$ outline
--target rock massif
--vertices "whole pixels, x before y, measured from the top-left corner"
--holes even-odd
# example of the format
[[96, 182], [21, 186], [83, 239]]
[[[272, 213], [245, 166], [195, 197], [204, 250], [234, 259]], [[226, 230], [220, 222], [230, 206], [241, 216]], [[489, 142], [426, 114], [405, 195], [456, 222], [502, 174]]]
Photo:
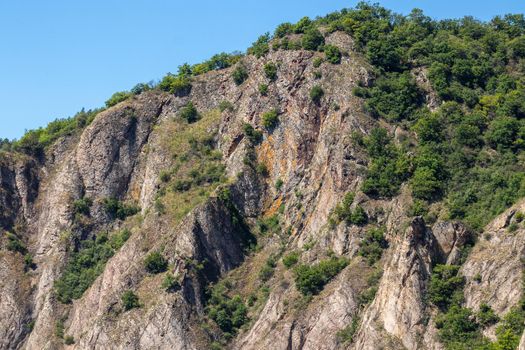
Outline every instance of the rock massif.
[[[367, 227], [330, 222], [331, 213], [348, 192], [356, 192], [363, 181], [367, 155], [350, 140], [353, 132], [368, 134], [378, 121], [369, 117], [352, 91], [359, 83], [366, 84], [370, 78], [365, 60], [353, 50], [351, 37], [336, 32], [326, 39], [349, 53], [338, 66], [325, 62], [317, 69], [312, 62], [318, 53], [303, 51], [275, 51], [263, 58], [245, 57], [241, 60], [250, 76], [238, 87], [231, 78], [232, 67], [195, 77], [190, 94], [180, 97], [157, 91], [147, 91], [98, 114], [93, 122], [79, 134], [60, 139], [39, 159], [13, 154], [2, 155], [0, 162], [0, 228], [16, 232], [33, 258], [34, 268], [25, 268], [22, 254], [1, 248], [0, 259], [0, 349], [54, 349], [64, 347], [82, 349], [205, 349], [216, 345], [219, 331], [206, 322], [208, 286], [227, 278], [242, 297], [265, 290], [248, 312], [249, 321], [227, 342], [232, 349], [441, 349], [433, 317], [436, 311], [425, 298], [433, 265], [457, 263], [463, 246], [474, 239], [472, 233], [459, 223], [439, 221], [431, 225], [406, 213], [412, 202], [406, 188], [392, 200], [375, 200], [359, 194], [354, 201], [363, 207], [369, 219], [384, 227], [388, 245], [376, 269], [369, 266], [357, 252]], [[172, 126], [179, 112], [190, 100], [201, 114], [220, 113], [214, 130], [213, 144], [221, 153], [228, 180], [179, 220], [157, 208], [163, 172], [174, 167], [175, 158], [168, 142], [178, 131]], [[465, 304], [475, 310], [486, 301], [498, 315], [502, 315], [520, 300], [522, 261], [525, 249], [524, 228], [509, 234], [507, 229], [515, 213], [525, 211], [522, 201], [492, 222], [474, 245], [461, 270], [466, 279]], [[68, 235], [78, 227], [73, 202], [86, 197], [93, 199], [88, 221], [81, 230], [85, 240], [100, 232], [128, 229], [132, 235], [111, 258], [89, 288], [69, 305], [58, 302], [53, 286], [62, 273], [70, 255]], [[270, 256], [282, 256], [292, 252], [301, 252], [299, 261], [310, 265], [329, 255], [345, 256], [350, 263], [315, 296], [306, 298], [295, 288], [293, 273], [278, 262], [271, 276], [262, 284], [258, 272]], [[144, 257], [158, 250], [169, 260], [169, 272], [177, 276], [179, 288], [169, 294], [161, 287], [163, 275], [149, 275], [144, 268]], [[114, 220], [103, 210], [105, 197], [137, 204], [141, 212], [124, 220]], [[270, 82], [267, 95], [261, 96], [259, 84], [266, 81], [263, 66], [268, 60], [278, 64], [277, 80]], [[121, 308], [121, 294], [133, 289], [141, 301], [141, 307], [126, 311]], [[263, 131], [263, 141], [252, 147], [242, 128], [246, 122]], [[259, 222], [278, 217], [279, 229], [263, 235], [256, 232]], [[263, 127], [262, 113], [275, 109], [279, 111], [279, 123], [272, 129]], [[258, 164], [264, 165], [264, 175], [246, 164], [246, 155], [254, 147]], [[309, 93], [314, 85], [322, 86], [325, 94], [320, 103], [312, 103]], [[341, 331], [354, 327], [350, 341], [341, 338]], [[228, 101], [232, 107], [218, 111], [222, 101]], [[72, 336], [71, 344], [64, 344], [63, 335]], [[382, 124], [396, 135], [394, 126]], [[2, 236], [2, 247], [9, 239]], [[227, 189], [230, 196], [220, 195]]]

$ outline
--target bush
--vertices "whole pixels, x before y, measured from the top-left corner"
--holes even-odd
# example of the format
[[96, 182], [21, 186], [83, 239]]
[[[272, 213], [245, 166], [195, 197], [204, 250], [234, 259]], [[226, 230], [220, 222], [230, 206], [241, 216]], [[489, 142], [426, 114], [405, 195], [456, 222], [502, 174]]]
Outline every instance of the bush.
[[482, 303], [479, 308], [478, 314], [477, 312], [476, 315], [476, 319], [479, 325], [483, 327], [487, 327], [496, 323], [499, 321], [499, 318], [488, 304], [484, 303]]
[[323, 59], [319, 57], [316, 57], [314, 58], [312, 63], [314, 68], [319, 68], [323, 62]]
[[144, 92], [150, 90], [151, 88], [150, 84], [140, 83], [136, 84], [130, 91], [133, 95], [139, 95]]
[[268, 85], [263, 83], [261, 83], [258, 88], [259, 92], [262, 96], [266, 96], [268, 93]]
[[333, 257], [329, 259], [320, 261], [317, 265], [310, 266], [302, 264], [297, 266], [294, 270], [296, 288], [304, 295], [314, 295], [319, 293], [329, 281], [335, 277], [339, 272], [347, 266], [348, 262], [345, 258], [339, 258]]
[[304, 33], [307, 29], [311, 28], [313, 24], [309, 17], [306, 17], [306, 16], [302, 18], [294, 25], [293, 30], [293, 32], [297, 34]]
[[417, 109], [421, 104], [423, 100], [422, 94], [415, 82], [413, 77], [408, 73], [390, 73], [377, 79], [372, 88], [368, 89], [366, 93], [366, 106], [370, 111], [373, 116], [384, 118], [389, 121], [398, 121], [406, 119], [412, 119]]
[[409, 177], [411, 172], [409, 161], [403, 152], [393, 144], [385, 129], [377, 128], [372, 130], [371, 135], [363, 140], [370, 158], [365, 180], [362, 186], [362, 191], [367, 194], [373, 197], [390, 197], [396, 195], [403, 181]]
[[359, 255], [364, 257], [369, 265], [372, 265], [380, 259], [382, 255], [383, 250], [387, 248], [388, 244], [384, 236], [384, 229], [380, 228], [372, 228], [367, 231], [363, 240], [359, 244]]
[[355, 196], [353, 192], [348, 192], [345, 196], [342, 202], [335, 207], [334, 214], [336, 217], [336, 222], [338, 223], [344, 220], [349, 224], [362, 225], [366, 224], [368, 219], [365, 211], [361, 206], [357, 206], [352, 211], [351, 206]]
[[315, 104], [319, 104], [321, 100], [324, 95], [324, 90], [318, 85], [314, 85], [310, 91], [310, 98]]
[[277, 124], [279, 120], [278, 113], [278, 111], [274, 109], [274, 110], [269, 111], [262, 114], [262, 118], [261, 116], [263, 126], [267, 129], [273, 129]]
[[337, 332], [337, 338], [343, 343], [352, 343], [352, 342], [357, 331], [359, 327], [359, 320], [357, 317], [353, 317], [352, 320], [351, 324], [346, 327], [343, 329]]
[[326, 45], [324, 48], [325, 55], [327, 61], [333, 64], [340, 64], [342, 55], [338, 47], [333, 45]]
[[263, 282], [265, 282], [269, 280], [273, 275], [276, 264], [275, 260], [271, 255], [267, 260], [266, 262], [259, 272], [259, 279]]
[[252, 125], [245, 123], [243, 126], [243, 130], [246, 137], [247, 137], [251, 144], [256, 144], [262, 140], [262, 133], [259, 131], [254, 129]]
[[249, 319], [247, 315], [248, 311], [246, 306], [239, 295], [236, 295], [232, 298], [227, 295], [227, 291], [223, 284], [217, 284], [211, 291], [207, 307], [207, 313], [210, 318], [215, 321], [221, 330], [228, 333], [236, 334], [239, 328], [246, 323]]
[[283, 257], [282, 260], [284, 266], [288, 269], [295, 265], [299, 260], [299, 253], [297, 252], [291, 252]]
[[81, 241], [77, 251], [73, 252], [69, 258], [66, 266], [62, 275], [55, 283], [55, 290], [58, 300], [63, 303], [69, 303], [74, 299], [80, 298], [83, 294], [103, 271], [106, 263], [130, 236], [131, 232], [127, 230], [123, 230], [108, 237], [107, 233], [99, 233], [95, 240], [91, 239]]
[[310, 28], [305, 31], [301, 41], [302, 47], [302, 48], [306, 50], [311, 50], [315, 51], [319, 49], [323, 44], [324, 46], [324, 38], [323, 36], [318, 29], [314, 28]]
[[168, 264], [167, 260], [158, 252], [153, 252], [149, 254], [148, 255], [144, 261], [144, 265], [147, 272], [154, 274], [160, 273], [166, 271]]
[[475, 320], [470, 309], [469, 309], [454, 305], [447, 313], [439, 316], [436, 320], [436, 325], [438, 329], [438, 334], [440, 339], [448, 349], [465, 349], [484, 348], [480, 346], [484, 343], [478, 325]]
[[258, 58], [265, 56], [269, 51], [269, 45], [270, 35], [271, 34], [267, 33], [258, 38], [256, 42], [254, 42], [247, 52], [250, 54], [254, 55]]
[[278, 191], [280, 191], [284, 183], [282, 179], [277, 179], [277, 181], [275, 183], [275, 189]]
[[139, 301], [139, 297], [131, 290], [127, 290], [122, 294], [121, 299], [123, 307], [125, 311], [128, 311], [134, 308], [138, 308], [141, 306]]
[[71, 345], [75, 343], [74, 337], [70, 335], [66, 336], [65, 335], [64, 342], [67, 345]]
[[285, 23], [283, 23], [277, 26], [274, 33], [274, 37], [278, 38], [282, 38], [287, 35], [292, 33], [294, 29], [294, 27], [291, 23], [287, 22]]
[[90, 198], [84, 197], [84, 198], [76, 200], [73, 203], [73, 210], [74, 214], [89, 215], [90, 211], [90, 208], [93, 202]]
[[117, 218], [123, 220], [128, 217], [134, 215], [141, 210], [137, 206], [133, 205], [126, 204], [114, 198], [105, 198], [103, 201], [103, 207], [107, 214], [113, 218]]
[[8, 240], [7, 245], [7, 249], [10, 251], [17, 252], [21, 254], [26, 254], [27, 250], [26, 246], [25, 245], [19, 238], [19, 237], [9, 232], [6, 232], [7, 240]]
[[232, 74], [232, 77], [236, 85], [241, 85], [248, 77], [248, 73], [246, 69], [243, 65], [239, 64], [235, 69]]
[[161, 90], [172, 93], [178, 96], [185, 96], [189, 94], [191, 90], [191, 80], [189, 76], [185, 75], [175, 75], [168, 73], [161, 81], [158, 86]]
[[180, 284], [175, 277], [171, 274], [167, 274], [164, 279], [162, 283], [162, 288], [167, 292], [173, 292], [181, 288]]
[[190, 123], [196, 122], [200, 117], [198, 112], [194, 105], [190, 100], [180, 111], [179, 114], [180, 117]]
[[108, 108], [113, 106], [130, 98], [132, 95], [130, 92], [126, 91], [120, 91], [122, 92], [117, 92], [112, 95], [105, 103], [106, 107]]
[[452, 302], [452, 298], [455, 292], [460, 289], [464, 283], [464, 279], [462, 276], [458, 275], [460, 266], [454, 265], [446, 265], [438, 264], [433, 269], [429, 286], [429, 300], [441, 309], [447, 309]]
[[232, 103], [228, 101], [221, 101], [219, 104], [219, 108], [220, 112], [223, 112], [227, 110], [229, 111], [233, 111], [234, 109], [234, 107]]
[[264, 69], [265, 75], [270, 81], [272, 81], [276, 80], [277, 76], [277, 67], [273, 62], [269, 62], [264, 65]]

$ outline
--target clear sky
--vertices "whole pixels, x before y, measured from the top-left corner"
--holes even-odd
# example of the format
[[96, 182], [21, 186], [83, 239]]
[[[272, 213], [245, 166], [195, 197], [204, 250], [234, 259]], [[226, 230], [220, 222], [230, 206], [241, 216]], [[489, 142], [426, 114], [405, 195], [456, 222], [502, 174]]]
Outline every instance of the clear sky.
[[[6, 0], [0, 2], [0, 137], [19, 138], [26, 129], [39, 127], [54, 119], [71, 116], [83, 107], [87, 109], [101, 106], [113, 92], [129, 89], [137, 83], [160, 79], [167, 71], [176, 72], [177, 66], [185, 62], [197, 63], [219, 52], [243, 51], [261, 34], [274, 29], [278, 24], [287, 21], [294, 22], [306, 15], [312, 17], [355, 5], [358, 1], [320, 0], [221, 0], [182, 1], [174, 0]], [[414, 7], [422, 8], [432, 18], [454, 18], [471, 15], [484, 21], [498, 14], [525, 12], [525, 3], [521, 0], [422, 0], [418, 1], [398, 0], [385, 0], [377, 2], [395, 11], [406, 14]]]

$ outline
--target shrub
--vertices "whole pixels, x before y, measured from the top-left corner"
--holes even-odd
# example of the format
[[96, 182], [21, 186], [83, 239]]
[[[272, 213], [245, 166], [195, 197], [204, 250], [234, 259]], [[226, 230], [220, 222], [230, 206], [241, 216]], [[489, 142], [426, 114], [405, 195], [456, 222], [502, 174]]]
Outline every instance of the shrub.
[[254, 55], [258, 58], [259, 58], [266, 55], [269, 51], [269, 45], [270, 35], [271, 34], [267, 33], [258, 38], [256, 42], [254, 42], [250, 48], [248, 50], [248, 54], [250, 54]]
[[349, 224], [362, 225], [366, 224], [368, 219], [365, 210], [360, 206], [356, 206], [355, 209], [351, 209], [351, 206], [354, 200], [355, 194], [349, 191], [345, 196], [340, 204], [337, 205], [334, 211], [334, 215], [336, 216], [336, 222], [338, 223], [344, 220]]
[[323, 59], [320, 57], [316, 57], [314, 58], [312, 63], [314, 68], [319, 68], [323, 62]]
[[103, 207], [107, 214], [113, 218], [117, 218], [123, 221], [127, 217], [134, 215], [141, 210], [137, 206], [133, 205], [126, 204], [114, 198], [105, 198], [103, 201]]
[[483, 341], [479, 329], [479, 325], [476, 323], [474, 318], [470, 309], [465, 308], [455, 305], [453, 305], [447, 313], [439, 316], [436, 320], [436, 325], [438, 329], [438, 334], [440, 339], [444, 344], [446, 348], [453, 349], [470, 349], [479, 348]]
[[267, 260], [266, 262], [259, 272], [259, 277], [262, 282], [265, 282], [269, 280], [273, 275], [276, 264], [275, 260], [271, 255]]
[[167, 274], [164, 279], [162, 283], [162, 288], [167, 292], [173, 292], [181, 288], [180, 284], [175, 277], [171, 274]]
[[234, 109], [234, 107], [232, 103], [224, 100], [219, 103], [219, 109], [222, 113], [223, 112], [226, 110], [233, 111]]
[[196, 122], [200, 117], [198, 112], [193, 103], [190, 101], [180, 110], [179, 115], [180, 117], [190, 123]]
[[75, 343], [74, 337], [70, 335], [66, 336], [65, 335], [64, 342], [67, 345], [71, 345]]
[[318, 85], [314, 85], [310, 91], [310, 98], [315, 104], [319, 104], [321, 100], [321, 99], [324, 95], [324, 90]]
[[19, 238], [19, 237], [9, 232], [6, 232], [7, 240], [8, 240], [7, 245], [7, 249], [10, 251], [17, 252], [21, 254], [26, 254], [27, 250], [26, 246], [25, 245]]
[[207, 307], [207, 313], [210, 318], [215, 321], [221, 330], [229, 333], [236, 334], [239, 328], [246, 323], [249, 319], [247, 315], [247, 308], [239, 295], [236, 295], [232, 298], [227, 295], [227, 291], [223, 284], [217, 284], [211, 291]]
[[342, 55], [338, 47], [333, 45], [325, 45], [324, 50], [327, 61], [333, 64], [340, 64]]
[[299, 260], [299, 253], [297, 252], [291, 252], [283, 257], [282, 260], [284, 266], [288, 269], [295, 265]]
[[120, 91], [122, 92], [117, 92], [112, 95], [105, 103], [107, 108], [111, 107], [117, 104], [126, 100], [132, 96], [131, 92], [125, 91]]
[[141, 306], [139, 301], [139, 297], [131, 290], [127, 290], [122, 294], [121, 299], [123, 307], [125, 311], [128, 311], [134, 308], [138, 308]]
[[283, 23], [277, 26], [274, 33], [274, 37], [278, 38], [282, 38], [287, 35], [292, 33], [294, 28], [294, 27], [291, 23], [287, 22], [285, 23]]
[[236, 85], [241, 85], [248, 77], [248, 73], [246, 69], [243, 65], [240, 64], [236, 66], [236, 67], [232, 74], [232, 77]]
[[314, 28], [310, 28], [305, 31], [301, 41], [302, 47], [302, 48], [306, 50], [313, 50], [313, 51], [317, 50], [321, 47], [320, 46], [324, 45], [324, 38], [323, 36], [318, 29]]
[[189, 76], [185, 75], [175, 75], [168, 73], [161, 81], [158, 86], [161, 90], [174, 94], [178, 96], [184, 96], [190, 93], [191, 89], [191, 80]]
[[277, 124], [279, 120], [278, 113], [277, 109], [273, 109], [273, 110], [263, 113], [261, 117], [263, 126], [267, 129], [273, 129]]
[[458, 275], [460, 266], [455, 265], [446, 265], [438, 264], [433, 269], [429, 286], [429, 300], [441, 309], [447, 309], [450, 304], [451, 304], [453, 295], [456, 291], [462, 287], [464, 283], [464, 279], [462, 276]]
[[258, 88], [259, 92], [262, 96], [266, 96], [268, 93], [268, 85], [264, 83], [260, 83]]
[[298, 34], [303, 33], [308, 29], [312, 27], [313, 24], [309, 17], [308, 17], [304, 16], [306, 17], [301, 18], [295, 25], [293, 29], [294, 33]]
[[246, 137], [247, 137], [251, 144], [256, 144], [262, 140], [262, 133], [259, 131], [254, 129], [253, 126], [247, 123], [244, 123], [243, 128], [244, 133]]
[[275, 184], [275, 189], [278, 191], [280, 191], [284, 183], [282, 179], [277, 179], [276, 183]]
[[479, 310], [476, 314], [476, 319], [479, 325], [483, 326], [481, 327], [486, 327], [496, 323], [499, 321], [499, 318], [488, 304], [484, 303], [482, 303], [479, 308]]
[[58, 300], [63, 303], [70, 303], [73, 299], [77, 299], [81, 297], [85, 290], [87, 290], [95, 280], [102, 272], [106, 263], [130, 236], [131, 232], [125, 229], [108, 237], [107, 233], [99, 233], [95, 240], [91, 239], [81, 241], [77, 251], [73, 252], [69, 258], [66, 266], [62, 275], [55, 283], [55, 290]]
[[320, 261], [317, 265], [310, 266], [302, 264], [297, 266], [294, 270], [296, 288], [304, 295], [314, 295], [319, 293], [327, 283], [339, 273], [343, 269], [347, 266], [348, 262], [345, 258], [340, 258], [332, 257], [332, 258]]
[[372, 88], [368, 89], [366, 93], [366, 106], [370, 111], [373, 116], [385, 118], [389, 121], [399, 121], [405, 119], [411, 119], [417, 109], [421, 104], [423, 100], [421, 91], [417, 86], [412, 76], [408, 73], [399, 74], [397, 73], [391, 73], [377, 79]]
[[359, 244], [359, 255], [364, 257], [369, 265], [372, 265], [381, 258], [383, 250], [387, 248], [388, 244], [384, 236], [384, 229], [380, 228], [372, 228], [367, 231], [363, 240]]
[[365, 180], [362, 186], [362, 191], [367, 194], [373, 197], [390, 197], [396, 195], [402, 182], [410, 176], [410, 165], [408, 160], [404, 153], [393, 144], [385, 129], [380, 128], [376, 128], [371, 131], [371, 135], [363, 140], [365, 144], [367, 152], [370, 158]]
[[343, 343], [352, 343], [352, 342], [357, 331], [359, 327], [359, 320], [357, 317], [353, 317], [352, 320], [351, 324], [346, 327], [343, 329], [337, 332], [337, 338]]
[[84, 198], [76, 200], [73, 203], [73, 210], [74, 214], [76, 214], [89, 215], [90, 211], [90, 208], [93, 202], [91, 198], [84, 197]]
[[59, 320], [55, 322], [55, 332], [54, 330], [55, 336], [56, 336], [61, 339], [64, 337], [64, 324], [62, 320]]
[[272, 81], [276, 80], [277, 76], [277, 67], [273, 62], [269, 62], [264, 65], [264, 69], [265, 75], [270, 81]]
[[167, 260], [159, 253], [161, 252], [153, 252], [149, 254], [148, 255], [144, 261], [144, 265], [147, 272], [154, 274], [160, 273], [166, 271], [168, 264]]
[[151, 89], [151, 86], [148, 84], [143, 83], [139, 83], [135, 85], [130, 91], [133, 95], [138, 95], [142, 93]]

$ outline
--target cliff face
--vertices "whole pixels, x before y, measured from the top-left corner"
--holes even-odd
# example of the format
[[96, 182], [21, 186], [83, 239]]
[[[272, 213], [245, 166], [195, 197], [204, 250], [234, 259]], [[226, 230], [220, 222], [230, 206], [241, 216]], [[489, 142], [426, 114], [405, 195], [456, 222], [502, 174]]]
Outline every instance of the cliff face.
[[[23, 254], [2, 248], [0, 257], [0, 348], [45, 349], [67, 348], [90, 349], [205, 349], [222, 340], [232, 349], [441, 349], [434, 318], [437, 312], [426, 297], [433, 267], [437, 264], [455, 264], [473, 233], [457, 222], [438, 221], [432, 225], [407, 213], [412, 201], [407, 187], [391, 200], [379, 200], [357, 193], [353, 206], [362, 206], [370, 223], [384, 227], [387, 244], [379, 261], [371, 266], [357, 253], [369, 226], [330, 222], [331, 214], [348, 192], [358, 192], [366, 170], [367, 154], [352, 142], [352, 132], [367, 133], [380, 123], [400, 139], [404, 132], [389, 124], [372, 119], [363, 109], [362, 101], [351, 93], [354, 87], [369, 80], [369, 67], [354, 49], [350, 36], [336, 32], [326, 39], [350, 54], [337, 66], [326, 62], [316, 69], [312, 62], [320, 53], [301, 51], [275, 51], [262, 58], [244, 57], [242, 62], [249, 74], [247, 80], [237, 87], [231, 77], [233, 68], [210, 72], [195, 78], [188, 96], [179, 97], [157, 91], [145, 92], [100, 113], [81, 134], [61, 139], [50, 148], [42, 161], [7, 153], [0, 161], [0, 228], [15, 233], [31, 253], [34, 266], [24, 266]], [[507, 231], [516, 213], [525, 211], [523, 202], [511, 208], [487, 226], [460, 269], [466, 280], [465, 305], [476, 310], [485, 302], [501, 317], [520, 301], [525, 229], [519, 227], [510, 235]], [[54, 284], [62, 276], [72, 253], [71, 236], [77, 234], [79, 240], [89, 240], [103, 232], [117, 232], [125, 229], [131, 232], [129, 239], [113, 253], [90, 287], [68, 305], [58, 301]], [[184, 165], [180, 160], [191, 141], [183, 138], [184, 133], [211, 135], [213, 147], [219, 150], [227, 182], [184, 197], [165, 184], [164, 173], [177, 168], [170, 181], [178, 181]], [[247, 310], [248, 321], [226, 341], [208, 316], [209, 285], [227, 280], [230, 294], [239, 294], [243, 300], [256, 299]], [[299, 263], [312, 264], [332, 256], [346, 257], [348, 264], [315, 295], [306, 298], [295, 287], [293, 269], [287, 269], [278, 258], [299, 251]], [[126, 218], [111, 218], [104, 204], [107, 197], [140, 206], [140, 212]], [[167, 272], [152, 275], [144, 269], [144, 259], [152, 252], [160, 252], [169, 263]], [[278, 64], [277, 79], [269, 84], [267, 96], [260, 96], [259, 84], [266, 81], [263, 67], [269, 60]], [[202, 117], [187, 128], [177, 115], [191, 100]], [[126, 310], [120, 298], [126, 290], [133, 290], [140, 300], [140, 307]], [[253, 145], [242, 128], [246, 122], [263, 131], [262, 141]], [[280, 121], [272, 128], [263, 127], [262, 113], [277, 109]], [[93, 200], [88, 214], [78, 218], [74, 202], [85, 197]], [[176, 276], [178, 287], [168, 293], [161, 285], [167, 273]], [[270, 276], [262, 278], [260, 271], [269, 257], [278, 257]], [[311, 102], [310, 91], [315, 84], [324, 87], [321, 103]], [[245, 160], [253, 148], [260, 167], [254, 167]], [[263, 230], [261, 223], [278, 220], [278, 224]], [[66, 345], [60, 334], [73, 337], [75, 343]], [[353, 326], [351, 341], [340, 335]], [[228, 101], [233, 108], [218, 108], [222, 101]], [[3, 248], [10, 239], [2, 235]], [[494, 330], [487, 329], [487, 336], [494, 337]]]

